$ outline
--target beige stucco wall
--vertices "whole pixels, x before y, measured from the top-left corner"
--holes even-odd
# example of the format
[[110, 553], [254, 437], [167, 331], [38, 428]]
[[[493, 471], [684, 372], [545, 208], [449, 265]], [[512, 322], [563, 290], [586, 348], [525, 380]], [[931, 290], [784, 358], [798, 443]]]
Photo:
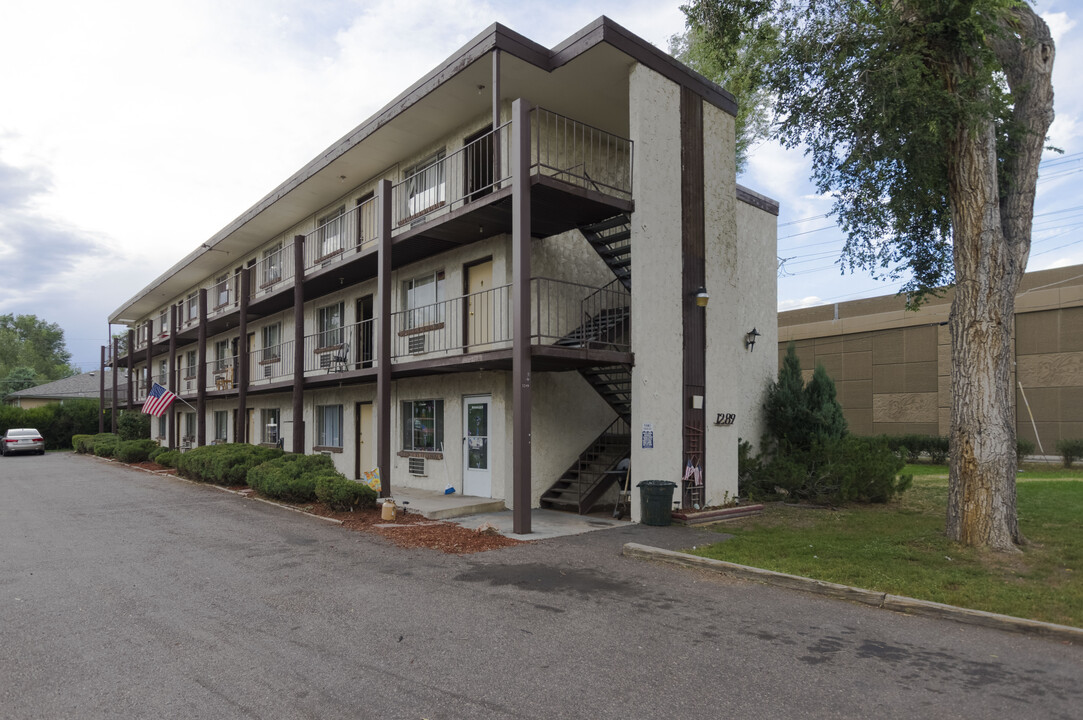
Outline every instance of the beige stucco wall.
[[[734, 426], [739, 439], [757, 445], [764, 430], [763, 403], [764, 391], [777, 376], [777, 361], [773, 351], [778, 342], [777, 305], [777, 216], [739, 200], [736, 204], [737, 235], [740, 252], [738, 256], [736, 314], [738, 318], [731, 348], [743, 373], [741, 381], [735, 384], [736, 421]], [[751, 352], [745, 348], [745, 337], [754, 327], [760, 334]]]
[[[681, 172], [680, 87], [639, 63], [632, 68], [629, 80], [630, 134], [636, 149], [633, 177], [636, 199], [635, 211], [631, 217], [631, 264], [633, 285], [631, 321], [636, 363], [632, 370], [632, 486], [646, 479], [677, 480], [682, 463], [683, 443], [683, 386], [680, 353], [683, 343], [681, 283]], [[645, 423], [653, 427], [653, 449], [643, 449], [641, 435]], [[632, 491], [632, 519], [640, 519], [639, 492]]]

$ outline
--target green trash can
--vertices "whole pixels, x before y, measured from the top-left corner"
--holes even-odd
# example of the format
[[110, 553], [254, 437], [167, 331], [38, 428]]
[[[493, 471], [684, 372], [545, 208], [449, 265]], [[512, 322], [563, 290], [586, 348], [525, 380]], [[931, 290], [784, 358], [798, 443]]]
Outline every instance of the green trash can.
[[672, 520], [671, 513], [674, 489], [678, 486], [675, 482], [656, 480], [646, 480], [636, 484], [640, 490], [642, 507], [641, 522], [646, 525], [657, 526], [666, 526], [671, 524]]

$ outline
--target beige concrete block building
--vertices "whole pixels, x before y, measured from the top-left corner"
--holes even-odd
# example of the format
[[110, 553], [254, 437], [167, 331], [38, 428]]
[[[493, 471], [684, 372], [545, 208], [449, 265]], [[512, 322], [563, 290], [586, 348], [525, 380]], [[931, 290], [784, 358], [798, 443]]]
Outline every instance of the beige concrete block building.
[[[779, 361], [784, 356], [788, 344], [793, 341], [805, 372], [822, 363], [836, 382], [839, 399], [852, 432], [863, 435], [912, 433], [947, 435], [950, 429], [950, 339], [947, 324], [952, 292], [931, 300], [917, 312], [906, 312], [904, 300], [897, 296], [884, 296], [779, 313]], [[1060, 438], [1083, 438], [1083, 265], [1026, 273], [1016, 300], [1014, 351], [1015, 355], [1016, 423], [1018, 436], [1038, 443], [1050, 454]]]

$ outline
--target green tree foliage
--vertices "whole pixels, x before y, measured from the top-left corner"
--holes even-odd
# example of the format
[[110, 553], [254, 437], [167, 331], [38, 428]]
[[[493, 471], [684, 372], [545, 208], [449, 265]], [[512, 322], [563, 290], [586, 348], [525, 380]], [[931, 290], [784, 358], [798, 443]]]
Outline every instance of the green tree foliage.
[[120, 411], [117, 427], [119, 438], [124, 441], [132, 441], [150, 438], [151, 428], [151, 418], [149, 414], [138, 411]]
[[[1038, 164], [1053, 113], [1052, 71], [1055, 49], [1047, 24], [1022, 0], [895, 0], [695, 0], [683, 8], [688, 20], [688, 56], [713, 55], [718, 65], [745, 64], [737, 73], [757, 81], [773, 103], [769, 134], [790, 148], [803, 147], [813, 156], [813, 178], [820, 191], [834, 196], [833, 212], [848, 236], [840, 259], [843, 268], [867, 270], [877, 277], [905, 279], [904, 289], [915, 304], [944, 284], [956, 283], [949, 328], [952, 340], [952, 423], [947, 535], [965, 544], [1012, 550], [1021, 539], [1015, 507], [1016, 444], [1012, 411], [1012, 330], [1015, 298], [1029, 255]], [[756, 42], [775, 42], [775, 52], [740, 53], [748, 35]]]
[[768, 432], [774, 444], [783, 450], [808, 450], [818, 440], [843, 438], [847, 433], [847, 425], [840, 405], [837, 400], [835, 384], [822, 366], [818, 365], [808, 384], [804, 383], [802, 370], [795, 346], [791, 343], [787, 349], [777, 381], [769, 386], [765, 402], [765, 419]]
[[[29, 409], [0, 404], [0, 435], [12, 428], [36, 428], [43, 434], [47, 450], [68, 449], [73, 447], [72, 440], [74, 435], [96, 433], [98, 428], [98, 401], [81, 399], [49, 404]], [[110, 420], [108, 409], [105, 417], [107, 426]]]
[[[28, 377], [27, 370], [33, 373], [34, 384], [16, 389], [23, 389], [77, 374], [78, 370], [70, 364], [71, 356], [65, 347], [63, 331], [57, 324], [47, 322], [32, 315], [20, 315], [6, 314], [0, 316], [0, 379], [8, 380]], [[3, 381], [0, 385], [0, 394], [11, 392]]]

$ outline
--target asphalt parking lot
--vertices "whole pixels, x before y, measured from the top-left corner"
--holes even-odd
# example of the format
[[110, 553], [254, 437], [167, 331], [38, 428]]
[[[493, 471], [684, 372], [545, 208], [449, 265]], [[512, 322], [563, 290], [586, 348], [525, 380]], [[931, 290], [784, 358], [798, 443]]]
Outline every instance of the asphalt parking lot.
[[395, 547], [383, 540], [208, 488], [68, 453], [0, 459], [0, 718], [600, 718], [951, 717], [1078, 718], [1083, 707], [1083, 649], [1060, 642], [901, 614], [620, 556], [625, 541], [678, 549], [705, 540], [704, 530], [626, 526], [463, 557]]

